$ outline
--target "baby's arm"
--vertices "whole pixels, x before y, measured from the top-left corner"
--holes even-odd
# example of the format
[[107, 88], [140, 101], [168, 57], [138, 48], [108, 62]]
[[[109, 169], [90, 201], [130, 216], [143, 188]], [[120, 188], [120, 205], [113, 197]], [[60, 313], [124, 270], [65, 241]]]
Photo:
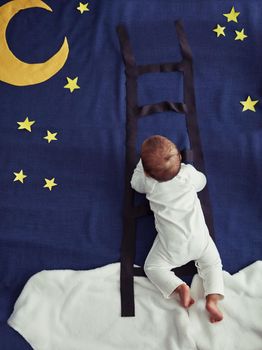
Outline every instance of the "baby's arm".
[[141, 159], [140, 159], [134, 171], [131, 181], [131, 187], [136, 190], [136, 191], [141, 193], [145, 193], [145, 175]]
[[190, 176], [191, 182], [195, 188], [197, 192], [200, 192], [206, 186], [207, 180], [205, 175], [199, 171], [194, 168], [191, 164], [187, 164], [187, 168], [189, 172]]

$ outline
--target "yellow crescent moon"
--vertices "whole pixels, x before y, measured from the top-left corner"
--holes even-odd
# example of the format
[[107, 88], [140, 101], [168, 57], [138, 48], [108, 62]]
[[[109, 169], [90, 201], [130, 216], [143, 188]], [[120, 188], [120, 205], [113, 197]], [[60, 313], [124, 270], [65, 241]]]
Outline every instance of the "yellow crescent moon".
[[64, 65], [67, 59], [69, 52], [69, 48], [66, 36], [59, 51], [48, 60], [42, 63], [34, 63], [30, 64], [20, 60], [13, 54], [8, 45], [6, 38], [6, 31], [9, 23], [13, 16], [22, 10], [34, 7], [39, 7], [52, 12], [52, 9], [41, 0], [13, 0], [0, 7], [0, 80], [9, 84], [17, 86], [24, 86], [37, 84], [45, 81], [49, 79], [59, 71]]

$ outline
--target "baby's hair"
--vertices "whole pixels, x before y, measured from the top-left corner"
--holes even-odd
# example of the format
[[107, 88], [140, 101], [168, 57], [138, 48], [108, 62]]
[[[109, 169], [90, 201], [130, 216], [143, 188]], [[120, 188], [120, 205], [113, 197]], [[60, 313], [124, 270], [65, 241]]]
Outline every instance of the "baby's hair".
[[181, 165], [181, 157], [179, 152], [175, 144], [167, 138], [160, 135], [153, 135], [145, 140], [142, 145], [141, 150], [141, 159], [145, 173], [160, 182], [166, 181], [170, 180], [177, 175], [180, 169]]

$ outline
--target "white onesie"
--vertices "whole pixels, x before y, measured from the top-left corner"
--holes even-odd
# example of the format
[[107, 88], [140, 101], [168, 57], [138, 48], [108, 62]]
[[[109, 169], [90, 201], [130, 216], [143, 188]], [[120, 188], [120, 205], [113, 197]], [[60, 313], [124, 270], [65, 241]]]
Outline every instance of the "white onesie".
[[150, 177], [145, 175], [141, 160], [140, 160], [135, 170], [131, 180], [131, 184], [132, 188], [141, 193], [145, 193], [146, 197], [149, 201], [151, 210], [154, 212], [155, 226], [158, 233], [151, 249], [147, 257], [144, 268], [145, 272], [148, 277], [159, 289], [167, 299], [177, 287], [184, 282], [173, 273], [171, 269], [184, 265], [190, 261], [194, 260], [200, 276], [203, 280], [205, 295], [212, 294], [219, 294], [224, 295], [221, 258], [207, 228], [199, 199], [196, 193], [200, 191], [206, 186], [206, 179], [205, 175], [198, 171], [191, 165], [182, 163], [180, 171], [173, 179], [164, 182], [160, 182]]

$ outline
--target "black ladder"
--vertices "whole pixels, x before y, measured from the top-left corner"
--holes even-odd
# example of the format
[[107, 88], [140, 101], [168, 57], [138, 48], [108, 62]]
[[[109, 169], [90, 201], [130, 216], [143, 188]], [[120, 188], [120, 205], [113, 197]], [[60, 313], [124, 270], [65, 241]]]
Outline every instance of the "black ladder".
[[[130, 186], [130, 182], [137, 159], [136, 148], [137, 126], [138, 119], [150, 114], [168, 111], [172, 111], [184, 114], [186, 118], [186, 125], [190, 143], [190, 150], [184, 151], [184, 157], [189, 157], [193, 155], [193, 161], [196, 168], [205, 174], [205, 168], [196, 111], [194, 87], [192, 53], [186, 37], [182, 22], [179, 20], [175, 22], [176, 33], [178, 37], [182, 58], [181, 62], [170, 62], [157, 64], [137, 65], [133, 53], [131, 45], [126, 28], [122, 24], [117, 26], [117, 31], [120, 43], [121, 51], [125, 65], [126, 83], [126, 148], [125, 181], [124, 207], [123, 218], [123, 233], [121, 249], [121, 263], [120, 282], [121, 304], [121, 316], [126, 317], [135, 316], [134, 287], [134, 276], [144, 276], [143, 268], [134, 268], [136, 236], [136, 219], [143, 216], [150, 214], [149, 204], [134, 206], [134, 192]], [[174, 72], [177, 71], [183, 73], [184, 83], [184, 103], [180, 103], [171, 101], [165, 101], [153, 104], [139, 106], [137, 102], [137, 80], [140, 75], [150, 73], [159, 73]], [[214, 237], [212, 213], [207, 185], [204, 190], [199, 193], [199, 196], [210, 235]], [[178, 276], [187, 275], [191, 275], [196, 271], [193, 262], [174, 270]]]

